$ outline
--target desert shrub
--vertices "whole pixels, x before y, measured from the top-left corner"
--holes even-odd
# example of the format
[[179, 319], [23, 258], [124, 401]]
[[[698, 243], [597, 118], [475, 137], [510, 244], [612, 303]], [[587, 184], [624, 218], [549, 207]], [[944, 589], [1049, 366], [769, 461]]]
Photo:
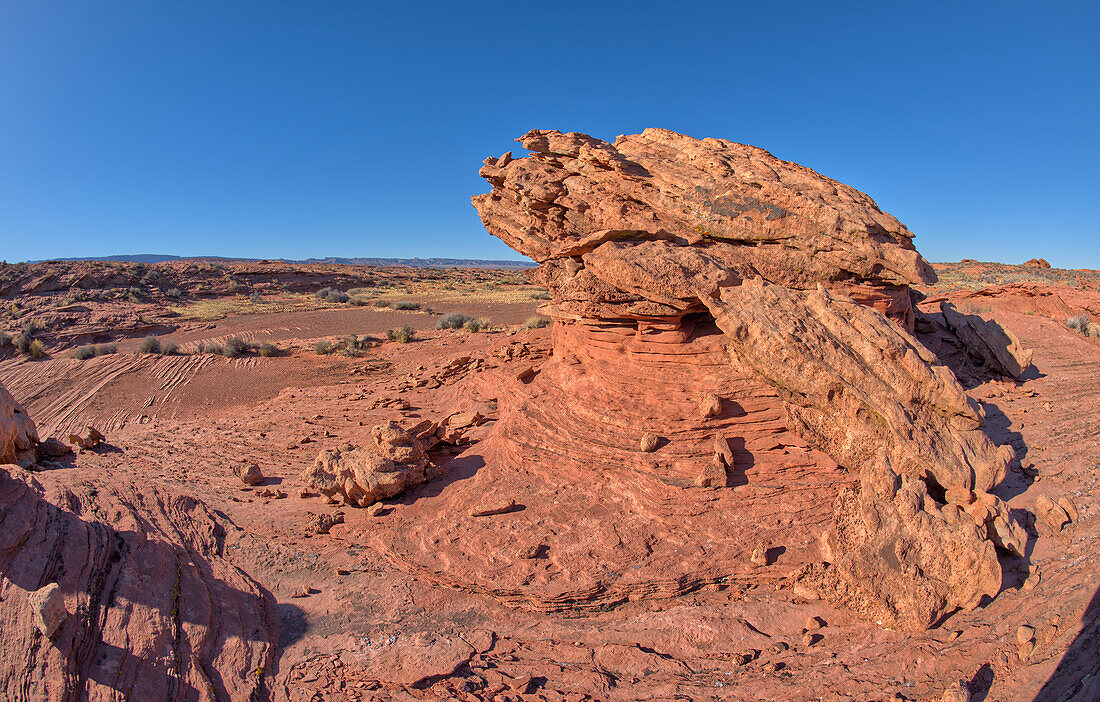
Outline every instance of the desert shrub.
[[205, 342], [199, 341], [201, 342], [197, 342], [195, 349], [195, 353], [199, 354], [203, 354], [206, 350], [206, 346]]
[[168, 342], [163, 344], [161, 348], [161, 353], [164, 355], [174, 355], [178, 352], [179, 346], [174, 342]]
[[462, 326], [467, 331], [472, 332], [487, 331], [491, 326], [491, 321], [487, 318], [483, 317], [476, 319], [467, 319]]
[[534, 329], [543, 328], [549, 325], [549, 320], [543, 317], [537, 316], [532, 316], [527, 319], [524, 326], [528, 329]]
[[322, 339], [317, 341], [314, 346], [315, 352], [320, 355], [327, 355], [332, 353], [335, 351], [335, 347], [330, 341]]
[[253, 291], [249, 297], [250, 302], [254, 304], [261, 302], [262, 298], [258, 292]]
[[346, 303], [350, 300], [350, 296], [348, 293], [342, 292], [331, 287], [324, 287], [313, 294], [316, 299], [337, 303]]
[[222, 345], [215, 343], [209, 343], [205, 345], [205, 353], [213, 355], [224, 355], [224, 348]]
[[531, 299], [540, 300], [550, 300], [551, 296], [549, 292], [545, 291], [539, 291], [541, 292], [532, 293], [530, 296]]
[[246, 354], [251, 349], [251, 345], [246, 341], [237, 337], [231, 337], [224, 343], [223, 354], [227, 357], [232, 358]]
[[1090, 317], [1087, 313], [1066, 318], [1066, 323], [1067, 327], [1087, 336], [1089, 332], [1089, 327]]
[[35, 323], [31, 322], [26, 325], [21, 333], [17, 334], [12, 340], [12, 344], [23, 354], [30, 354], [32, 345], [35, 340], [35, 336], [40, 329]]
[[76, 349], [74, 353], [74, 358], [78, 360], [86, 360], [96, 356], [96, 349], [94, 345], [87, 346], [83, 346]]
[[96, 347], [95, 351], [96, 355], [106, 355], [115, 354], [117, 351], [117, 346], [113, 345], [108, 345], [104, 344]]
[[5, 332], [0, 333], [0, 348], [6, 347], [12, 345], [12, 336]]
[[182, 295], [181, 290], [177, 288], [173, 288], [166, 291], [165, 294], [168, 298], [179, 299]]
[[139, 346], [139, 352], [149, 354], [157, 354], [161, 352], [161, 344], [159, 339], [155, 336], [147, 336], [141, 343]]
[[443, 315], [437, 322], [436, 328], [441, 330], [446, 329], [457, 329], [461, 328], [469, 321], [473, 321], [473, 317], [457, 312], [451, 312]]
[[262, 357], [271, 357], [276, 356], [281, 352], [278, 346], [269, 342], [265, 342], [260, 345], [258, 349], [258, 354]]
[[419, 310], [421, 306], [420, 302], [408, 301], [397, 301], [392, 304], [392, 308], [395, 310]]
[[387, 331], [387, 340], [403, 344], [413, 340], [415, 333], [411, 326], [405, 325], [399, 328], [391, 329]]
[[374, 307], [383, 308], [387, 308], [392, 307], [393, 304], [392, 301], [379, 299], [373, 301], [372, 304]]
[[234, 280], [230, 280], [228, 284], [228, 292], [233, 293], [237, 293], [241, 291], [243, 287], [238, 281]]
[[40, 360], [46, 356], [43, 343], [39, 339], [34, 339], [29, 346], [28, 354], [32, 360]]
[[368, 306], [373, 302], [369, 299], [361, 296], [353, 296], [349, 301], [350, 304], [357, 307]]

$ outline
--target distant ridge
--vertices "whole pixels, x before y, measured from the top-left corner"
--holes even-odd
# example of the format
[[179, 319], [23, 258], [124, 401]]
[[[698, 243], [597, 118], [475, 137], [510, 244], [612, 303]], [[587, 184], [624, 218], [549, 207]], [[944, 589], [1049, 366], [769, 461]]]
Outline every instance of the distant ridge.
[[441, 258], [364, 258], [330, 257], [295, 260], [291, 259], [268, 259], [207, 256], [195, 256], [187, 257], [159, 254], [136, 254], [134, 255], [114, 255], [98, 257], [79, 257], [44, 259], [28, 263], [41, 263], [51, 261], [61, 261], [68, 262], [77, 261], [155, 263], [171, 261], [189, 261], [256, 262], [262, 260], [292, 264], [322, 264], [355, 265], [426, 268], [469, 268], [524, 269], [534, 267], [536, 263], [529, 261]]

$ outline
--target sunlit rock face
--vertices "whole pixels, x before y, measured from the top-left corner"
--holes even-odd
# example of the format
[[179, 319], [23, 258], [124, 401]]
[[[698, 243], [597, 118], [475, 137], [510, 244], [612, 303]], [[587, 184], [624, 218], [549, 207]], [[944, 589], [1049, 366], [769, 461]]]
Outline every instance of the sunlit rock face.
[[[518, 139], [530, 156], [487, 158], [480, 172], [493, 189], [472, 199], [488, 231], [540, 264], [532, 275], [553, 297], [542, 310], [554, 319], [553, 358], [502, 407], [499, 429], [486, 448], [494, 460], [515, 462], [533, 473], [587, 475], [629, 486], [653, 480], [681, 491], [678, 500], [718, 488], [767, 488], [770, 498], [726, 502], [706, 498], [718, 518], [774, 514], [777, 504], [792, 514], [784, 536], [814, 534], [815, 550], [790, 577], [803, 592], [831, 599], [884, 622], [914, 628], [928, 627], [944, 613], [997, 593], [1001, 576], [995, 546], [1018, 552], [1024, 534], [989, 490], [1002, 479], [1012, 452], [996, 446], [980, 431], [984, 413], [963, 391], [953, 374], [914, 338], [913, 284], [935, 282], [931, 268], [913, 247], [911, 232], [864, 193], [752, 146], [651, 129], [607, 143], [584, 134], [534, 130]], [[637, 523], [671, 524], [655, 506]], [[725, 566], [728, 576], [739, 569], [736, 553]], [[634, 501], [668, 504], [667, 494]], [[683, 562], [675, 567], [700, 573], [707, 569]]]

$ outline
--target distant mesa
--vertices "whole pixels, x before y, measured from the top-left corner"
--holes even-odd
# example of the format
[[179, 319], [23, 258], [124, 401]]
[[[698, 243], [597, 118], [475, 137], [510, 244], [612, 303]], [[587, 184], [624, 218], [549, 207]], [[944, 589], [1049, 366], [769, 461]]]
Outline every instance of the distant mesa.
[[537, 265], [530, 261], [441, 258], [359, 258], [334, 257], [299, 259], [240, 258], [209, 256], [197, 256], [187, 257], [159, 254], [136, 254], [132, 255], [115, 255], [99, 257], [77, 257], [36, 260], [28, 263], [43, 263], [53, 261], [71, 262], [76, 261], [144, 263], [149, 264], [176, 261], [190, 261], [260, 263], [310, 264], [327, 264], [390, 267], [435, 268], [480, 268], [503, 269], [526, 269]]

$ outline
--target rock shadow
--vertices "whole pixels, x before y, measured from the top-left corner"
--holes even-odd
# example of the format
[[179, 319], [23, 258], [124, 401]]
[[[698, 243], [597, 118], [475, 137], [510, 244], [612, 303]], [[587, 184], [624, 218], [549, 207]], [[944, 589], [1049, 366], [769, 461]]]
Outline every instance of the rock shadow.
[[733, 459], [731, 464], [726, 465], [726, 487], [737, 487], [749, 484], [748, 473], [755, 465], [755, 457], [747, 447], [744, 437], [736, 436], [726, 438]]
[[1034, 698], [1034, 702], [1073, 701], [1100, 700], [1100, 657], [1097, 653], [1100, 648], [1100, 587], [1098, 587], [1082, 616], [1081, 627], [1076, 637], [1049, 678]]
[[471, 478], [482, 468], [486, 465], [484, 458], [477, 454], [462, 454], [452, 459], [443, 465], [444, 471], [440, 477], [432, 479], [398, 496], [394, 501], [403, 504], [410, 505], [421, 499], [430, 499], [438, 496], [448, 487], [457, 482]]

